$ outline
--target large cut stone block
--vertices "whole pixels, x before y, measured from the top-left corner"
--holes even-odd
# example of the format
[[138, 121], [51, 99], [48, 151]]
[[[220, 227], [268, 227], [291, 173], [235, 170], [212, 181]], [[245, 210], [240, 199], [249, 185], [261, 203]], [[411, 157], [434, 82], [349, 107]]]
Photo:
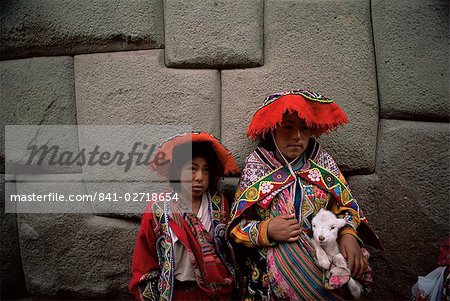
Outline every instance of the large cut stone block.
[[260, 66], [263, 62], [263, 0], [246, 0], [232, 1], [228, 0], [204, 1], [164, 0], [164, 7], [165, 39], [166, 43], [165, 48], [166, 65], [170, 67], [197, 68], [215, 68], [248, 67]]
[[76, 119], [74, 87], [73, 61], [73, 57], [43, 57], [39, 58], [34, 58], [18, 60], [4, 61], [0, 62], [1, 78], [0, 85], [2, 93], [1, 99], [2, 103], [3, 114], [2, 118], [4, 124], [76, 124]]
[[[120, 125], [139, 125], [143, 128], [153, 125], [163, 125], [167, 128], [172, 127], [173, 133], [178, 125], [181, 131], [187, 127], [197, 130], [203, 130], [219, 136], [220, 132], [220, 73], [216, 70], [192, 70], [172, 69], [164, 67], [164, 54], [162, 50], [83, 55], [75, 57], [75, 67], [77, 114], [79, 124]], [[100, 168], [83, 167], [83, 175], [85, 180], [95, 182], [86, 184], [90, 193], [99, 186], [95, 181], [128, 181], [119, 185], [123, 192], [141, 192], [146, 185], [148, 193], [161, 193], [166, 191], [150, 187], [144, 182], [156, 180], [146, 166], [125, 171], [123, 166], [110, 165]], [[156, 131], [153, 135], [143, 135], [144, 143], [155, 143], [154, 137], [162, 133]], [[129, 137], [123, 135], [118, 141], [125, 143]], [[98, 208], [97, 212], [101, 212], [105, 209]], [[106, 141], [110, 135], [105, 134]], [[118, 208], [112, 211], [118, 212]]]
[[450, 116], [449, 83], [449, 2], [440, 0], [399, 0], [391, 1], [373, 0], [372, 5], [373, 28], [376, 53], [381, 114], [382, 118], [409, 119], [447, 120]]
[[[363, 207], [367, 209], [368, 218], [384, 242], [387, 251], [382, 253], [374, 252], [373, 265], [376, 274], [375, 293], [378, 299], [408, 299], [411, 285], [417, 281], [417, 277], [426, 275], [436, 267], [435, 261], [439, 251], [439, 244], [447, 238], [450, 231], [448, 221], [450, 210], [448, 199], [450, 189], [448, 181], [450, 174], [448, 160], [450, 153], [448, 145], [450, 137], [448, 123], [397, 121], [383, 119], [381, 122], [376, 171], [375, 175], [359, 176], [350, 177], [349, 182], [353, 190], [354, 196], [360, 200]], [[392, 280], [393, 274], [398, 276]]]
[[[113, 296], [118, 299], [125, 299], [127, 295], [127, 284], [131, 276], [130, 268], [133, 248], [138, 228], [136, 224], [129, 221], [93, 216], [90, 202], [75, 204], [77, 202], [64, 202], [60, 204], [52, 203], [51, 206], [65, 207], [66, 211], [51, 214], [45, 213], [18, 213], [18, 223], [20, 246], [23, 266], [28, 292], [31, 297], [41, 298], [43, 297], [60, 299], [70, 297], [76, 299], [92, 298], [97, 299], [107, 299]], [[71, 195], [87, 195], [87, 191], [81, 181], [81, 175], [65, 174], [67, 175], [43, 175], [33, 176], [25, 175], [17, 177], [17, 194], [25, 194], [46, 195], [49, 191], [63, 195], [67, 198]], [[39, 212], [36, 206], [44, 206], [43, 202], [36, 202], [34, 212]], [[25, 209], [24, 204], [17, 204], [17, 210]], [[75, 214], [70, 212], [86, 212], [83, 214]]]
[[178, 125], [183, 124], [191, 125], [193, 129], [209, 131], [215, 135], [219, 134], [220, 125], [218, 121], [220, 117], [220, 91], [219, 72], [215, 70], [184, 70], [165, 68], [164, 63], [164, 52], [160, 50], [81, 55], [75, 57], [75, 73], [77, 112], [78, 124], [127, 125], [158, 124]]
[[322, 140], [344, 170], [360, 172], [373, 172], [375, 165], [376, 142], [379, 117], [374, 56], [372, 42], [369, 1], [350, 0], [344, 1], [311, 1], [307, 0], [281, 1], [268, 0], [265, 4], [265, 65], [259, 68], [222, 71], [222, 140], [236, 155], [241, 166], [244, 159], [255, 145], [245, 139], [246, 130], [252, 116], [267, 95], [286, 89], [300, 88], [314, 91], [336, 100], [349, 117], [350, 123], [329, 136], [324, 136]]
[[[2, 127], [0, 153], [4, 156], [4, 125], [67, 125], [76, 124], [75, 95], [73, 61], [73, 57], [43, 57], [27, 59], [6, 61], [0, 62], [0, 82], [2, 113]], [[58, 145], [64, 145], [68, 150], [77, 151], [77, 134], [75, 130], [64, 137], [64, 141], [59, 140]], [[48, 166], [47, 161], [42, 165], [48, 173], [57, 172], [77, 172], [81, 170], [76, 167]], [[23, 164], [22, 152], [12, 153], [11, 163]], [[13, 135], [8, 143], [18, 143], [23, 142], [24, 137], [19, 137], [15, 140]], [[35, 140], [39, 141], [40, 134], [36, 134]], [[14, 149], [14, 145], [8, 144], [12, 149]]]
[[[4, 202], [5, 192], [5, 175], [0, 175], [0, 217], [1, 245], [0, 249], [1, 283], [1, 300], [14, 299], [26, 296], [25, 280], [22, 268], [22, 264], [19, 244], [16, 214], [14, 213], [4, 213], [5, 206]], [[12, 188], [10, 192], [15, 193], [15, 184], [11, 183]], [[10, 176], [7, 180], [14, 180]]]
[[27, 288], [32, 297], [47, 297], [60, 299], [69, 296], [74, 299], [108, 299], [112, 297], [122, 300], [127, 299], [127, 285], [131, 275], [130, 268], [133, 248], [137, 235], [138, 226], [132, 222], [95, 216], [70, 214], [60, 215], [36, 214], [20, 214], [19, 219], [20, 245], [23, 256], [24, 271], [27, 279]]
[[44, 55], [55, 55], [139, 49], [162, 48], [164, 43], [163, 18], [162, 0], [139, 1], [117, 0], [74, 1], [68, 0], [55, 1], [49, 0], [22, 0], [20, 1], [1, 1], [1, 55], [3, 59]]

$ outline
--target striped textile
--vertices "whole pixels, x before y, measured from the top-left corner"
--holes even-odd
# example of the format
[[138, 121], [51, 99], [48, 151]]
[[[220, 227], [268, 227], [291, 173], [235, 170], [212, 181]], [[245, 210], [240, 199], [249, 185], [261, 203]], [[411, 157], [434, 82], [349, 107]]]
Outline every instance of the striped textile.
[[269, 277], [272, 290], [276, 297], [281, 299], [298, 300], [340, 300], [341, 298], [334, 291], [325, 289], [323, 283], [323, 273], [321, 269], [317, 267], [314, 261], [314, 257], [311, 252], [313, 252], [312, 248], [309, 244], [306, 234], [302, 234], [300, 240], [294, 243], [281, 243], [268, 250], [268, 263]]
[[[309, 238], [305, 232], [302, 232], [298, 241], [291, 243], [278, 243], [273, 247], [268, 249], [267, 261], [271, 288], [276, 297], [281, 299], [298, 300], [313, 300], [317, 301], [326, 300], [337, 300], [341, 299], [334, 291], [325, 289], [323, 280], [325, 275], [323, 271], [315, 264], [315, 251], [309, 242]], [[286, 190], [276, 196], [272, 204], [271, 211], [271, 216], [293, 213], [295, 209], [293, 208], [291, 194]]]

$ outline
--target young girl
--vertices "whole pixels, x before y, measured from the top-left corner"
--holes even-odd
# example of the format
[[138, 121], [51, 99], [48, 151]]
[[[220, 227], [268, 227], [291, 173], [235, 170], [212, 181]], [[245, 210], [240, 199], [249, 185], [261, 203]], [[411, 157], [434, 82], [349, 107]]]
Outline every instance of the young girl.
[[172, 201], [155, 202], [148, 205], [144, 213], [133, 256], [132, 267], [133, 276], [128, 287], [137, 300], [198, 300], [219, 299], [224, 300], [230, 297], [234, 289], [233, 270], [228, 256], [230, 253], [225, 238], [225, 228], [228, 221], [229, 213], [227, 200], [217, 190], [217, 184], [220, 177], [239, 172], [233, 158], [217, 139], [205, 132], [183, 134], [165, 142], [159, 149], [170, 163], [165, 165], [151, 167], [161, 175], [168, 178], [173, 189], [171, 193]]
[[[292, 90], [272, 95], [266, 98], [263, 105], [254, 115], [248, 129], [247, 136], [260, 139], [260, 146], [248, 156], [240, 180], [232, 210], [229, 230], [231, 239], [236, 243], [236, 262], [241, 263], [242, 287], [242, 297], [246, 299], [332, 300], [341, 298], [335, 291], [324, 288], [337, 285], [334, 283], [327, 283], [326, 273], [315, 264], [315, 254], [309, 242], [312, 232], [311, 218], [322, 208], [326, 208], [347, 219], [347, 226], [340, 231], [340, 250], [349, 263], [350, 270], [354, 276], [359, 277], [364, 274], [367, 281], [368, 276], [365, 272], [369, 269], [365, 250], [360, 247], [363, 241], [381, 248], [381, 244], [351, 194], [346, 181], [332, 157], [323, 149], [315, 138], [347, 122], [347, 118], [342, 110], [332, 100], [312, 92], [301, 90]], [[344, 280], [350, 275], [341, 275]]]

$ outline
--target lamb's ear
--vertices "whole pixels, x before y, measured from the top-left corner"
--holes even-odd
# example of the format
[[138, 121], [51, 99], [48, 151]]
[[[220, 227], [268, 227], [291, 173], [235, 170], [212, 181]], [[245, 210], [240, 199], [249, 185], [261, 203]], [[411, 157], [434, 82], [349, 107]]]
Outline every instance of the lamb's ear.
[[342, 228], [343, 227], [347, 224], [347, 221], [344, 219], [341, 218], [337, 219], [337, 224], [336, 224], [338, 229]]

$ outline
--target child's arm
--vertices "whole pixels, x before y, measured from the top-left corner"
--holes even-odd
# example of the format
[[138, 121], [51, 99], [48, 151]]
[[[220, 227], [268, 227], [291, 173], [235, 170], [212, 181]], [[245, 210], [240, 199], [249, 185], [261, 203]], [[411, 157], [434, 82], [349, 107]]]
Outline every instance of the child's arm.
[[368, 262], [366, 258], [362, 255], [361, 248], [357, 240], [354, 236], [349, 234], [344, 234], [340, 239], [339, 245], [340, 247], [340, 251], [344, 257], [348, 260], [349, 264], [348, 266], [352, 272], [352, 276], [359, 277], [368, 269]]
[[231, 230], [231, 236], [236, 243], [241, 243], [248, 247], [266, 247], [274, 245], [277, 242], [292, 242], [298, 240], [301, 230], [299, 223], [295, 218], [294, 214], [281, 215], [273, 218], [269, 218], [261, 221], [250, 218], [248, 214]]
[[230, 232], [230, 236], [234, 241], [235, 243], [239, 243], [244, 245], [247, 247], [267, 247], [271, 245], [268, 236], [268, 226], [271, 219], [262, 220], [262, 221], [252, 219], [244, 217]]
[[349, 263], [349, 267], [352, 272], [352, 275], [359, 277], [364, 272], [365, 272], [368, 266], [368, 261], [362, 254], [361, 249], [361, 245], [363, 245], [363, 241], [359, 238], [357, 232], [361, 222], [359, 206], [356, 201], [353, 200], [351, 196], [350, 188], [347, 181], [341, 171], [338, 169], [334, 174], [345, 187], [341, 192], [338, 198], [333, 198], [333, 201], [328, 206], [331, 211], [335, 213], [338, 218], [343, 218], [347, 221], [347, 225], [339, 230], [339, 241], [340, 251]]
[[[348, 264], [353, 276], [358, 277], [368, 269], [368, 261], [362, 254], [361, 249], [362, 241], [357, 234], [357, 229], [361, 223], [359, 212], [358, 212], [351, 208], [341, 204], [334, 202], [332, 206], [333, 211], [336, 212], [339, 218], [343, 218], [347, 220], [347, 226], [343, 227], [339, 232], [339, 241], [340, 251], [347, 260], [349, 264]], [[339, 179], [346, 187], [350, 194], [350, 188], [346, 180], [341, 171], [339, 171]]]
[[152, 213], [144, 213], [142, 218], [141, 225], [134, 250], [132, 262], [132, 278], [129, 284], [129, 290], [137, 300], [141, 300], [139, 289], [139, 282], [142, 276], [153, 270], [159, 269], [159, 266], [157, 258], [156, 246], [156, 242], [153, 231], [154, 226]]

